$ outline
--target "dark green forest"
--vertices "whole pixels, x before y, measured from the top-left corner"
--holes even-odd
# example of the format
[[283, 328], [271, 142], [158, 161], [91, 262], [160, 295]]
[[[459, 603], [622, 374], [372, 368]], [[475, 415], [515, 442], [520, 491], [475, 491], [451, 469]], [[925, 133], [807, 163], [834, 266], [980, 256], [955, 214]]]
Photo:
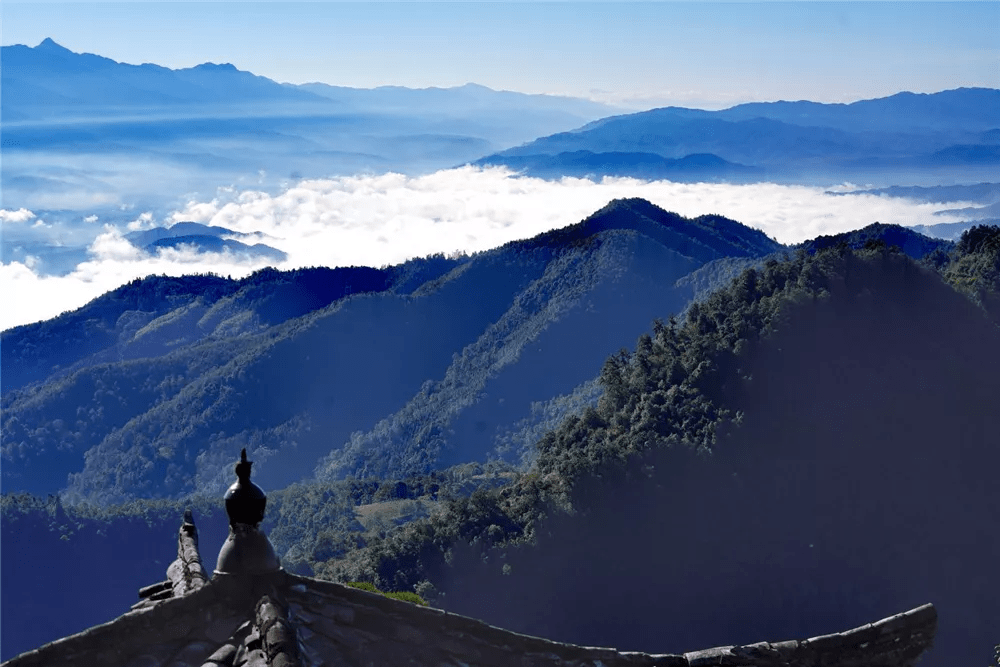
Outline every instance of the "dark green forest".
[[[506, 486], [450, 500], [444, 513], [420, 519], [350, 555], [315, 567], [322, 576], [366, 580], [388, 589], [415, 590], [443, 607], [519, 630], [572, 641], [593, 641], [642, 650], [670, 650], [774, 636], [778, 624], [788, 637], [808, 635], [931, 599], [941, 607], [944, 620], [937, 656], [987, 656], [986, 635], [998, 613], [987, 591], [997, 592], [988, 553], [994, 553], [997, 492], [989, 469], [998, 462], [995, 397], [1000, 389], [996, 299], [999, 229], [979, 227], [969, 231], [949, 256], [931, 255], [921, 264], [878, 239], [853, 250], [843, 241], [747, 270], [727, 288], [691, 307], [685, 321], [658, 322], [634, 347], [608, 359], [601, 374], [602, 400], [540, 439], [535, 465]], [[669, 629], [637, 631], [648, 618], [660, 618]]]
[[[968, 318], [978, 331], [965, 333], [978, 344], [994, 342], [992, 330], [975, 321], [981, 315], [996, 320], [1000, 278], [1000, 228], [977, 227], [966, 233], [951, 255], [932, 255], [922, 264], [908, 259], [898, 247], [870, 239], [856, 252], [843, 240], [803, 249], [783, 261], [768, 259], [762, 269], [748, 268], [732, 284], [691, 307], [685, 321], [655, 322], [651, 332], [640, 337], [633, 351], [623, 350], [606, 361], [599, 377], [605, 393], [597, 406], [570, 418], [539, 441], [535, 466], [504, 489], [478, 492], [451, 504], [447, 517], [410, 526], [395, 539], [373, 550], [370, 562], [354, 571], [383, 586], [409, 588], [418, 584], [423, 573], [434, 571], [441, 563], [423, 562], [413, 553], [432, 554], [436, 550], [412, 547], [425, 540], [446, 548], [462, 539], [488, 547], [533, 542], [539, 523], [554, 513], [571, 513], [591, 504], [590, 487], [596, 479], [646, 477], [638, 463], [655, 450], [683, 447], [699, 455], [710, 456], [722, 430], [730, 434], [741, 426], [749, 394], [753, 391], [752, 359], [780, 339], [802, 317], [818, 317], [807, 310], [826, 311], [826, 317], [863, 305], [870, 310], [875, 302], [863, 303], [878, 288], [882, 304], [898, 300], [900, 306], [919, 307], [932, 289], [942, 298], [941, 280], [933, 272], [937, 268], [945, 283], [966, 294], [980, 311], [955, 299], [949, 304], [964, 326]], [[994, 360], [998, 351], [993, 349], [983, 361]], [[848, 300], [845, 293], [860, 290]], [[589, 493], [575, 492], [580, 485]]]

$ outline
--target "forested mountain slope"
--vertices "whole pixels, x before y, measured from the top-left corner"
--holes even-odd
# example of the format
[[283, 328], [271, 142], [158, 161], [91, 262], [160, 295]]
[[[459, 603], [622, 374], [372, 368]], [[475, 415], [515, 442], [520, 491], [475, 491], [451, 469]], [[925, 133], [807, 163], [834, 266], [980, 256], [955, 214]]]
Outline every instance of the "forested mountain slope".
[[363, 267], [301, 269], [287, 272], [265, 269], [238, 281], [211, 275], [197, 275], [177, 277], [153, 276], [131, 282], [96, 299], [78, 309], [43, 322], [17, 327], [0, 333], [4, 394], [33, 382], [50, 380], [96, 364], [162, 355], [198, 341], [252, 333], [312, 311], [354, 293], [380, 292], [390, 288], [406, 290], [407, 277], [415, 271], [422, 273], [421, 281], [437, 277], [459, 263], [440, 258], [411, 262], [387, 271]]
[[231, 452], [245, 445], [263, 462], [261, 483], [277, 489], [319, 472], [324, 479], [356, 474], [403, 477], [453, 463], [486, 459], [505, 428], [531, 415], [532, 404], [575, 390], [609, 353], [628, 343], [657, 316], [684, 308], [689, 292], [673, 283], [707, 262], [725, 257], [761, 257], [782, 247], [762, 233], [716, 215], [686, 220], [641, 200], [615, 201], [581, 223], [462, 260], [424, 260], [389, 269], [310, 270], [289, 275], [264, 271], [238, 284], [213, 277], [178, 281], [152, 279], [129, 285], [57, 320], [5, 333], [4, 364], [22, 384], [50, 376], [50, 380], [4, 393], [4, 488], [47, 493], [66, 488], [71, 499], [102, 502], [220, 491], [228, 483]]
[[328, 567], [333, 576], [370, 578], [381, 585], [439, 593], [438, 605], [525, 632], [639, 650], [668, 651], [684, 646], [752, 641], [755, 636], [816, 635], [824, 624], [842, 624], [933, 599], [942, 614], [935, 649], [924, 659], [927, 665], [971, 664], [990, 658], [1000, 620], [993, 562], [1000, 540], [994, 528], [1000, 495], [992, 472], [1000, 461], [996, 396], [1000, 389], [1000, 329], [979, 304], [995, 298], [1000, 260], [1000, 229], [979, 227], [963, 237], [940, 274], [877, 241], [856, 252], [843, 245], [747, 271], [728, 288], [691, 307], [685, 323], [659, 325], [629, 353], [610, 358], [601, 374], [605, 392], [598, 406], [570, 419], [541, 440], [535, 467], [511, 486], [453, 503], [447, 513], [413, 522], [400, 533]]
[[[847, 625], [927, 599], [946, 606], [967, 636], [942, 614], [941, 656], [967, 640], [971, 657], [989, 653], [990, 597], [970, 592], [990, 577], [981, 567], [991, 551], [988, 510], [987, 461], [973, 448], [952, 462], [922, 454], [918, 468], [895, 450], [900, 406], [882, 405], [893, 395], [917, 408], [900, 431], [908, 438], [941, 414], [943, 426], [928, 428], [926, 437], [966, 444], [971, 427], [958, 424], [951, 412], [967, 408], [966, 422], [979, 423], [974, 402], [997, 387], [973, 384], [993, 368], [995, 351], [975, 303], [989, 304], [1000, 287], [1000, 235], [986, 227], [973, 230], [943, 260], [932, 253], [924, 270], [882, 246], [881, 237], [900, 234], [898, 227], [876, 226], [823, 241], [825, 250], [783, 261], [750, 256], [717, 258], [675, 283], [685, 299], [700, 298], [686, 325], [658, 325], [629, 355], [615, 355], [586, 392], [532, 405], [533, 422], [517, 433], [519, 442], [535, 442], [566, 415], [576, 415], [526, 453], [533, 465], [519, 477], [508, 467], [466, 465], [410, 477], [298, 483], [281, 490], [270, 483], [266, 528], [287, 569], [326, 577], [375, 580], [384, 588], [418, 590], [444, 606], [528, 631], [657, 651], [822, 631], [839, 617]], [[135, 502], [117, 507], [60, 506], [56, 499], [4, 496], [4, 655], [112, 618], [134, 600], [135, 589], [163, 574], [152, 545], [170, 545], [184, 505], [195, 503], [205, 558], [212, 559], [225, 535], [225, 522], [214, 501]], [[507, 336], [484, 335], [449, 364], [445, 379], [360, 439], [374, 444], [369, 462], [399, 426], [404, 431], [427, 417], [431, 426], [421, 443], [455, 453], [479, 420], [502, 414], [487, 397], [452, 414], [426, 399], [438, 395], [460, 404], [469, 385], [512, 401], [527, 381], [552, 381], [545, 351], [583, 349], [557, 332], [563, 327], [577, 337], [593, 314], [572, 305], [581, 293], [614, 320], [615, 289], [640, 279], [594, 279], [588, 268], [596, 257], [623, 260], [618, 251], [646, 247], [648, 261], [666, 256], [649, 236], [672, 222], [707, 230], [637, 201], [616, 202], [577, 226], [514, 245], [522, 251], [574, 247], [587, 252], [564, 254], [577, 268], [564, 274], [558, 261], [529, 289], [541, 306], [510, 306], [490, 330]], [[67, 611], [56, 622], [38, 625], [40, 592]], [[755, 237], [718, 219], [714, 229], [732, 231], [730, 249]], [[984, 546], [938, 553], [932, 545], [979, 539]], [[928, 272], [933, 265], [973, 300], [963, 299]], [[964, 514], [946, 517], [952, 533], [933, 532], [958, 502], [970, 503]], [[106, 591], [102, 604], [79, 604], [89, 585]], [[758, 268], [715, 297], [713, 285], [729, 283], [749, 263]], [[949, 485], [975, 463], [968, 488], [952, 492]], [[278, 461], [265, 450], [255, 450], [261, 474]], [[416, 291], [427, 295], [462, 278], [459, 274]], [[895, 497], [874, 497], [867, 471]], [[860, 497], [838, 513], [840, 479], [846, 494]], [[228, 483], [234, 451], [219, 451]], [[858, 329], [873, 347], [857, 358]], [[619, 266], [649, 269], [639, 253]], [[903, 482], [908, 474], [926, 486], [916, 493]], [[710, 236], [702, 236], [702, 259], [712, 255]], [[942, 340], [925, 348], [896, 341]], [[578, 373], [597, 376], [601, 361]], [[690, 453], [709, 445], [712, 456]], [[939, 477], [922, 481], [932, 465]], [[539, 328], [552, 311], [562, 315]], [[905, 371], [902, 388], [890, 386]]]

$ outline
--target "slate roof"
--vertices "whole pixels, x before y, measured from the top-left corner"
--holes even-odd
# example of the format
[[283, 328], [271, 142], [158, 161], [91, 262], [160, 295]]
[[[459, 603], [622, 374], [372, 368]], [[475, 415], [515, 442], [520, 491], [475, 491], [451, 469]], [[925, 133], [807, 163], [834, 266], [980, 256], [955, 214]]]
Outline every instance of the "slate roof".
[[761, 667], [833, 665], [848, 667], [909, 667], [932, 643], [937, 621], [936, 609], [930, 604], [848, 631], [809, 639], [716, 648], [677, 655], [654, 655], [559, 643], [496, 628], [474, 619], [401, 601], [327, 581], [293, 575], [282, 570], [258, 575], [218, 574], [208, 579], [198, 553], [197, 532], [188, 512], [178, 535], [178, 557], [167, 570], [168, 580], [140, 590], [142, 600], [120, 618], [22, 654], [4, 663], [3, 667], [369, 667], [382, 666], [451, 667]]

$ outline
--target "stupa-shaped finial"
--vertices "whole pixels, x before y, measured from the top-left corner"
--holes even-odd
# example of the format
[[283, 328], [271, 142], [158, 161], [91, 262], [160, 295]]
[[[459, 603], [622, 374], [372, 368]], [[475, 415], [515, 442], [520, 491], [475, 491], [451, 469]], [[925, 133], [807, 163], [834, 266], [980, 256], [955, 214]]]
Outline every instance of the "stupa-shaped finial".
[[242, 524], [257, 526], [263, 519], [266, 506], [266, 496], [262, 489], [252, 482], [250, 478], [253, 462], [247, 459], [246, 449], [242, 448], [240, 462], [236, 464], [235, 469], [237, 480], [228, 490], [225, 496], [226, 509], [231, 525]]
[[225, 493], [225, 504], [230, 524], [230, 533], [220, 552], [216, 569], [216, 575], [239, 574], [260, 574], [280, 570], [280, 563], [269, 540], [258, 528], [264, 517], [266, 505], [266, 496], [262, 489], [250, 480], [253, 462], [248, 459], [245, 447], [235, 468], [237, 480]]

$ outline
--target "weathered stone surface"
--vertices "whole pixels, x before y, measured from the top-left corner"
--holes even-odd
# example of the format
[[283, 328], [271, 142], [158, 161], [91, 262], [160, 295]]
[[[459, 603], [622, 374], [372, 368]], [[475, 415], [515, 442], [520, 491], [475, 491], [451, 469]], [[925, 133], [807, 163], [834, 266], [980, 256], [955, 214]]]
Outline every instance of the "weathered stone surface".
[[182, 597], [204, 586], [208, 579], [203, 568], [198, 548], [198, 536], [191, 512], [186, 510], [184, 520], [178, 534], [178, 542], [177, 557], [168, 568], [167, 575], [172, 585], [173, 597]]
[[206, 659], [205, 664], [210, 664], [220, 666], [229, 666], [233, 664], [237, 655], [238, 650], [236, 645], [232, 644], [224, 644], [215, 651]]
[[238, 616], [225, 616], [212, 620], [206, 624], [203, 631], [206, 637], [217, 644], [223, 642], [232, 636], [239, 629], [245, 618]]
[[262, 650], [258, 649], [253, 651], [248, 654], [246, 663], [244, 663], [246, 667], [269, 667], [266, 654]]
[[684, 656], [690, 667], [707, 667], [737, 665], [743, 665], [747, 664], [746, 660], [733, 654], [730, 647], [721, 647], [685, 653]]
[[766, 642], [734, 647], [730, 650], [733, 655], [747, 660], [753, 664], [760, 665], [780, 665], [788, 662], [799, 648], [799, 642], [793, 641], [774, 644]]
[[312, 629], [320, 633], [337, 644], [352, 650], [357, 650], [364, 642], [357, 636], [344, 630], [332, 619], [322, 618], [312, 625]]
[[267, 657], [269, 664], [273, 667], [279, 665], [283, 667], [298, 667], [298, 639], [294, 628], [289, 621], [287, 611], [277, 600], [266, 594], [258, 601], [255, 611], [255, 632], [259, 635], [261, 646]]
[[311, 613], [306, 611], [301, 605], [294, 603], [289, 603], [289, 614], [293, 622], [310, 624], [315, 620], [315, 616]]
[[300, 645], [300, 656], [304, 667], [349, 667], [342, 657], [339, 649], [329, 640], [321, 635], [316, 635], [309, 643]]
[[173, 582], [168, 579], [167, 580], [148, 586], [141, 588], [138, 593], [140, 598], [146, 598], [152, 595], [165, 591], [171, 590]]
[[163, 663], [163, 658], [148, 654], [141, 654], [131, 659], [124, 667], [160, 667]]
[[683, 656], [666, 654], [649, 654], [634, 652], [626, 652], [621, 654], [629, 661], [624, 664], [637, 667], [688, 667], [688, 662]]
[[339, 605], [327, 605], [324, 610], [326, 616], [334, 618], [339, 624], [349, 625], [354, 623], [355, 619], [355, 610], [351, 607]]
[[199, 665], [206, 660], [208, 656], [212, 654], [216, 646], [213, 644], [202, 641], [196, 641], [188, 644], [174, 657], [174, 660], [190, 664]]
[[394, 637], [397, 641], [415, 643], [415, 644], [424, 643], [426, 642], [424, 635], [418, 630], [410, 625], [404, 624], [398, 624], [393, 631]]

